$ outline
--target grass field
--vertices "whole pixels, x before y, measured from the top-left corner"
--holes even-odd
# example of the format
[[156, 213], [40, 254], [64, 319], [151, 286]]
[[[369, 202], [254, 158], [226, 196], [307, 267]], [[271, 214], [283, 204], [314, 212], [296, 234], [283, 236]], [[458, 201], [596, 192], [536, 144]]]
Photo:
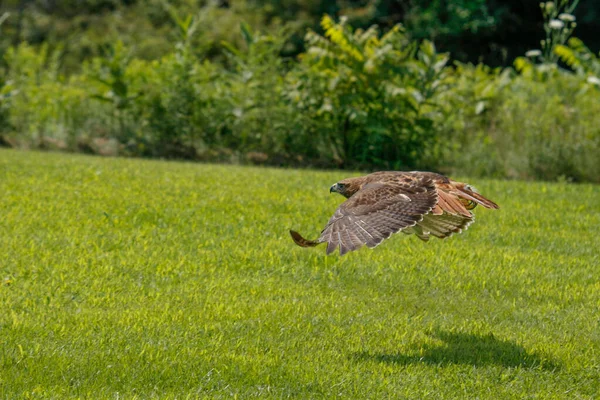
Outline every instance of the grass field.
[[343, 197], [327, 193], [330, 184], [353, 174], [341, 171], [321, 172], [91, 157], [1, 150], [0, 161], [0, 399], [37, 398], [180, 399], [191, 398], [483, 398], [596, 398], [600, 392], [600, 186], [467, 180], [502, 207], [496, 211], [476, 208], [477, 221], [467, 232], [447, 240], [423, 243], [413, 236], [396, 235], [373, 250], [365, 249], [343, 256], [325, 256], [325, 248], [303, 249], [294, 245], [287, 232], [293, 227], [310, 238], [316, 237]]

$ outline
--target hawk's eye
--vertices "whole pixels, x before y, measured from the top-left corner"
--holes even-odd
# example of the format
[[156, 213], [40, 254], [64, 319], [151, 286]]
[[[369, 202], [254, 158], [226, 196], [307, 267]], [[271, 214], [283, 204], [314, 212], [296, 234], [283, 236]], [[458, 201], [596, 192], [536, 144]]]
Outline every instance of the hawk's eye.
[[337, 185], [338, 189], [344, 189], [346, 185], [342, 183], [338, 183]]

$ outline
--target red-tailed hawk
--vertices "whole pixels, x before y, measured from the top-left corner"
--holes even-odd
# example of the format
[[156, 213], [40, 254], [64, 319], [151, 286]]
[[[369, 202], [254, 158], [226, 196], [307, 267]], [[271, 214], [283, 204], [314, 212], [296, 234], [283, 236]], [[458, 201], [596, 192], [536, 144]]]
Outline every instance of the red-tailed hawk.
[[339, 247], [341, 256], [366, 244], [371, 249], [395, 233], [401, 231], [406, 234], [413, 234], [427, 242], [431, 235], [442, 239], [466, 229], [475, 219], [471, 211], [478, 203], [486, 208], [499, 209], [498, 205], [482, 196], [470, 185], [452, 180], [437, 173], [416, 171], [412, 172], [382, 171], [359, 177], [345, 179], [331, 186], [330, 192], [337, 192], [348, 199], [339, 206], [321, 233], [320, 237], [313, 241], [305, 239], [297, 232], [289, 230], [295, 243], [303, 247], [312, 247], [322, 243], [327, 243], [326, 253], [331, 254]]

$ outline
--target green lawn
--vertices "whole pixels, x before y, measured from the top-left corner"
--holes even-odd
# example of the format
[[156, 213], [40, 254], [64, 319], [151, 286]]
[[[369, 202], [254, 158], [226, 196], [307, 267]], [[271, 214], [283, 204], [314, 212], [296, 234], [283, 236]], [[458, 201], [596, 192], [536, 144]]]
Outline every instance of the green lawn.
[[0, 399], [37, 398], [287, 398], [529, 398], [595, 398], [600, 392], [600, 186], [584, 185], [467, 180], [502, 207], [499, 211], [476, 208], [477, 220], [467, 232], [444, 241], [420, 242], [415, 236], [396, 235], [373, 250], [365, 248], [342, 257], [325, 255], [325, 248], [303, 249], [293, 244], [287, 229], [294, 228], [311, 239], [316, 237], [343, 197], [329, 194], [329, 185], [353, 174], [341, 171], [321, 172], [107, 158], [1, 150], [0, 161]]

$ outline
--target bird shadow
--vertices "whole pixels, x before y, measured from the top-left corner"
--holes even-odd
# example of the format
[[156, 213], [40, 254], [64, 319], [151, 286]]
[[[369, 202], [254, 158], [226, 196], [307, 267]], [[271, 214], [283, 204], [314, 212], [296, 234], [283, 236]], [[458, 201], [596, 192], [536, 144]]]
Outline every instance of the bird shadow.
[[358, 361], [368, 361], [399, 365], [422, 364], [445, 366], [452, 365], [488, 366], [493, 365], [509, 368], [520, 367], [530, 369], [557, 370], [561, 367], [551, 360], [533, 352], [529, 352], [523, 347], [511, 341], [499, 339], [492, 334], [483, 335], [470, 333], [452, 332], [438, 330], [429, 334], [434, 339], [434, 344], [425, 343], [417, 351], [405, 354], [399, 353], [358, 352], [353, 354], [353, 358]]

